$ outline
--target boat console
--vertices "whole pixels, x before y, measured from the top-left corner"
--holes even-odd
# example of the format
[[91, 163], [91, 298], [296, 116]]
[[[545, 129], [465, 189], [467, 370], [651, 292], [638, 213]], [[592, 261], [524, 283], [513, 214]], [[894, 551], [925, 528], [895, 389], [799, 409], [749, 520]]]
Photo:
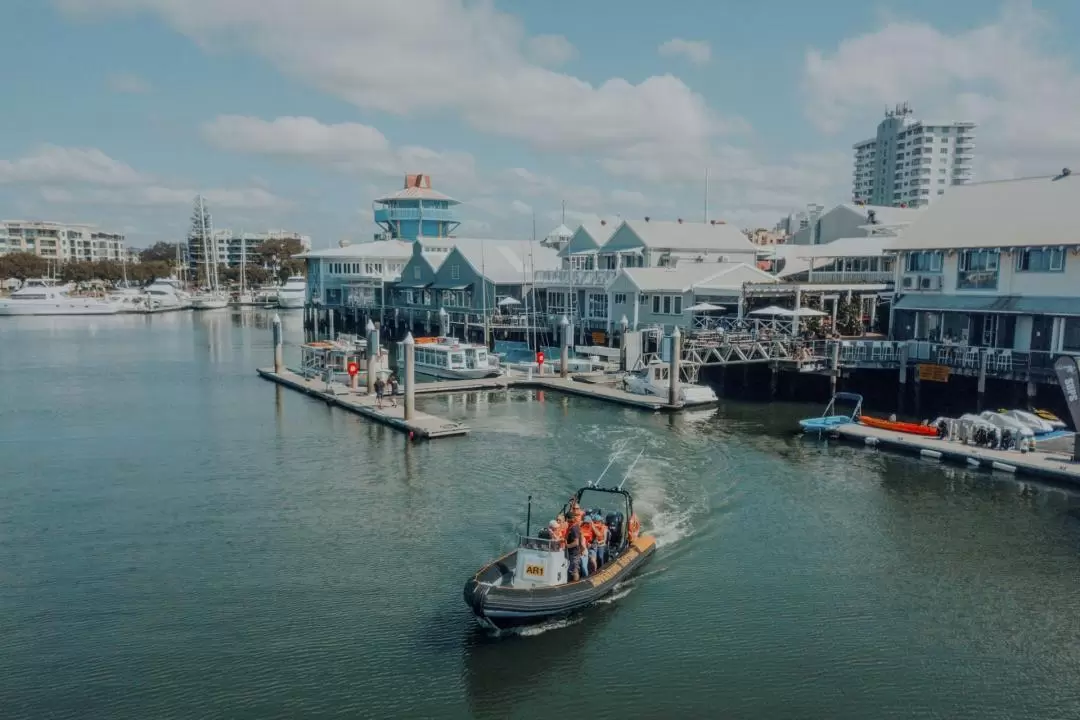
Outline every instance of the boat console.
[[512, 587], [528, 589], [553, 586], [565, 583], [567, 579], [568, 562], [565, 551], [558, 540], [519, 536], [519, 544], [516, 556], [516, 562], [512, 583]]

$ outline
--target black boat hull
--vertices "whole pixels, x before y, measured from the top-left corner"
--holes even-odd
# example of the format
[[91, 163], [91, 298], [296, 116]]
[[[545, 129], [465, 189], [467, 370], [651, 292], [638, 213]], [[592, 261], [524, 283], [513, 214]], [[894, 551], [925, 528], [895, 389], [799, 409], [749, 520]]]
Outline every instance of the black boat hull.
[[656, 550], [655, 538], [643, 536], [632, 542], [620, 556], [610, 562], [593, 576], [571, 583], [535, 589], [518, 589], [496, 584], [512, 573], [515, 551], [492, 562], [467, 582], [464, 589], [464, 599], [482, 625], [497, 629], [506, 629], [529, 625], [565, 616], [594, 603], [612, 592], [617, 585], [639, 570]]

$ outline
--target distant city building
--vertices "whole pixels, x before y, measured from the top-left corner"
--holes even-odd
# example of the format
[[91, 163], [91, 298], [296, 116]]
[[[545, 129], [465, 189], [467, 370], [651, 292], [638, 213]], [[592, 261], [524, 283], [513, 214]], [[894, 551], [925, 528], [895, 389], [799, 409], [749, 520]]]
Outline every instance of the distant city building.
[[971, 181], [975, 124], [970, 122], [925, 123], [914, 118], [910, 107], [904, 103], [887, 112], [883, 121], [878, 125], [876, 137], [854, 144], [853, 200], [873, 205], [901, 207], [923, 207], [934, 201], [953, 185], [962, 185]]
[[208, 254], [212, 257], [216, 256], [218, 265], [234, 268], [239, 267], [244, 260], [249, 264], [258, 262], [260, 249], [266, 241], [296, 240], [304, 252], [311, 250], [311, 237], [296, 232], [283, 230], [270, 230], [263, 232], [235, 232], [230, 229], [214, 230], [211, 214], [204, 200], [198, 197], [195, 201], [191, 225], [187, 239], [185, 260], [192, 272], [198, 272], [199, 267], [205, 264], [204, 258]]
[[785, 243], [788, 236], [788, 233], [778, 230], [768, 230], [764, 228], [756, 228], [758, 229], [744, 231], [755, 245], [766, 246]]
[[61, 261], [119, 261], [126, 255], [125, 236], [121, 233], [106, 232], [89, 225], [39, 221], [8, 220], [0, 223], [0, 254], [11, 252], [29, 252], [45, 258]]
[[394, 239], [413, 241], [422, 238], [447, 238], [460, 225], [455, 208], [460, 202], [434, 190], [431, 183], [431, 176], [424, 174], [410, 174], [405, 176], [404, 188], [395, 193], [375, 199], [373, 211], [375, 223], [383, 230], [375, 235], [375, 240]]
[[807, 205], [805, 210], [792, 213], [782, 218], [773, 229], [775, 231], [784, 235], [790, 236], [807, 227], [824, 211], [824, 206], [816, 203], [812, 203]]

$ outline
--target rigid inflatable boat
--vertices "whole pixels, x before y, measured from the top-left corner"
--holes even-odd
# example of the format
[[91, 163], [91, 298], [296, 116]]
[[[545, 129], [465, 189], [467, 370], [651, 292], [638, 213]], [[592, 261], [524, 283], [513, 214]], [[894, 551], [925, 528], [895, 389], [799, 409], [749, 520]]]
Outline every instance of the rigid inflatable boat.
[[866, 426], [887, 430], [916, 435], [930, 437], [936, 437], [940, 434], [938, 427], [934, 425], [922, 425], [922, 424], [882, 419], [863, 415], [859, 417], [858, 422]]
[[[577, 491], [572, 502], [583, 508], [582, 499], [596, 493], [610, 500], [614, 498], [621, 509], [607, 513], [605, 523], [608, 527], [608, 559], [593, 575], [567, 583], [569, 562], [561, 540], [531, 536], [527, 524], [526, 535], [519, 537], [517, 548], [488, 564], [467, 581], [464, 588], [464, 599], [481, 625], [496, 630], [531, 624], [568, 615], [592, 604], [612, 592], [617, 585], [641, 568], [656, 549], [655, 537], [635, 534], [632, 527], [636, 524], [631, 494], [620, 488], [604, 488], [591, 484]], [[572, 504], [568, 502], [562, 513], [570, 513]]]

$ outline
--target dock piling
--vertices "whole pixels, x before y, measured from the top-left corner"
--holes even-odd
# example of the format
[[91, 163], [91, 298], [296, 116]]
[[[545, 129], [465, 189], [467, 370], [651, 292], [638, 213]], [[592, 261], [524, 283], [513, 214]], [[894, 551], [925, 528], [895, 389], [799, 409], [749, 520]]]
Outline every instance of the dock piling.
[[444, 308], [440, 308], [438, 313], [439, 317], [440, 336], [446, 337], [450, 337], [449, 319], [449, 315]]
[[327, 315], [328, 335], [328, 339], [333, 342], [335, 338], [335, 319], [336, 311], [333, 309], [328, 309]]
[[620, 324], [621, 329], [620, 342], [620, 369], [624, 372], [628, 371], [627, 362], [627, 354], [626, 345], [629, 322], [627, 317], [625, 314], [621, 317]]
[[679, 403], [680, 393], [679, 380], [681, 352], [681, 334], [678, 326], [675, 326], [672, 333], [671, 340], [671, 351], [669, 377], [669, 404], [676, 407]]
[[274, 351], [274, 369], [275, 373], [281, 373], [284, 367], [283, 356], [283, 343], [282, 322], [279, 314], [275, 313], [272, 322], [272, 332]]
[[403, 342], [404, 354], [404, 391], [405, 395], [404, 400], [404, 418], [407, 422], [413, 420], [415, 399], [415, 341], [410, 331]]
[[987, 368], [988, 354], [985, 349], [980, 349], [979, 354], [979, 364], [977, 386], [977, 409], [981, 412], [984, 407], [984, 401], [986, 389], [986, 372]]
[[833, 341], [831, 350], [830, 377], [830, 384], [831, 394], [834, 396], [837, 390], [838, 380], [840, 373], [840, 347], [841, 345], [839, 341]]
[[561, 331], [560, 366], [560, 377], [565, 380], [568, 376], [569, 350], [569, 336], [570, 330], [568, 318], [564, 314], [559, 323]]
[[375, 383], [377, 372], [377, 361], [379, 349], [379, 344], [378, 332], [370, 318], [369, 318], [366, 325], [367, 341], [367, 393], [374, 396], [375, 390]]

